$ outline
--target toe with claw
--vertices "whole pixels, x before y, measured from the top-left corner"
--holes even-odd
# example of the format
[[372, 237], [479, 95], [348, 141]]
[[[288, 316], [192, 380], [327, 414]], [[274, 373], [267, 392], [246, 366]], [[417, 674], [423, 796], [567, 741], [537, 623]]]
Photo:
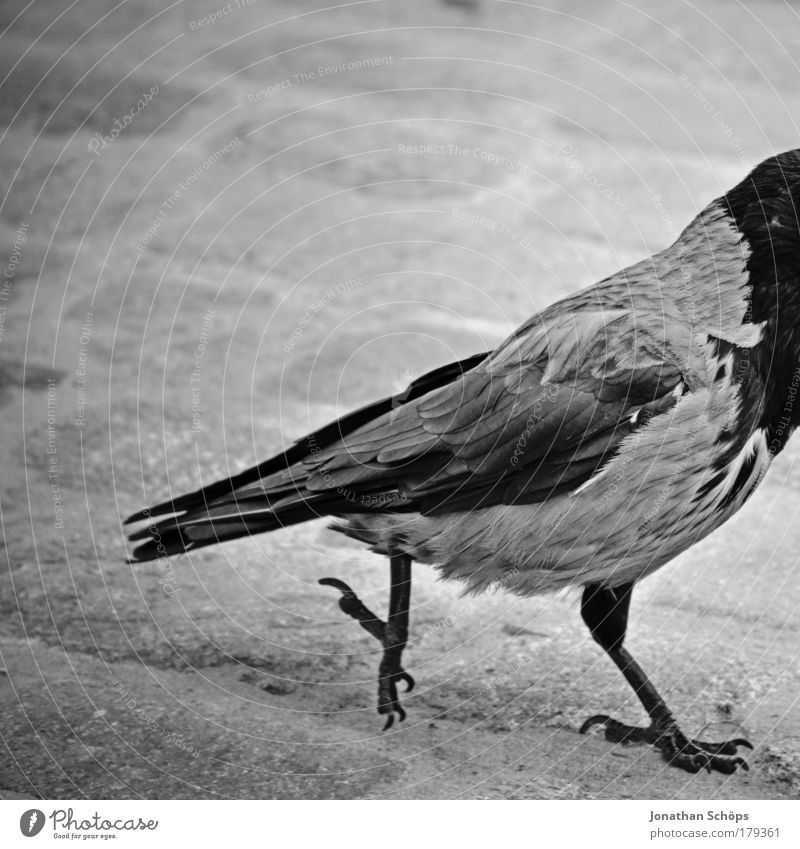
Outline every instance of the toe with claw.
[[387, 716], [383, 731], [388, 730], [393, 726], [396, 714], [399, 722], [405, 721], [406, 712], [400, 704], [397, 687], [398, 682], [403, 682], [406, 686], [405, 691], [406, 695], [413, 690], [415, 682], [412, 676], [402, 669], [379, 678], [378, 714]]
[[725, 774], [732, 774], [738, 769], [749, 770], [748, 764], [738, 753], [739, 747], [754, 749], [750, 742], [742, 738], [716, 743], [694, 740], [686, 737], [674, 721], [655, 724], [645, 728], [627, 725], [605, 715], [595, 715], [586, 720], [579, 731], [584, 734], [595, 725], [604, 725], [606, 740], [617, 743], [648, 743], [659, 749], [665, 759], [671, 764], [694, 774], [704, 768], [708, 772], [716, 771]]

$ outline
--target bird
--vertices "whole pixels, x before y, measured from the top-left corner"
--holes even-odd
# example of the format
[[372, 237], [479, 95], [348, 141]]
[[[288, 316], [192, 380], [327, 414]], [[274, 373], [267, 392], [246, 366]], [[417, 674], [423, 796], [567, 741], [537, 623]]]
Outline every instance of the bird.
[[133, 514], [127, 523], [146, 523], [132, 534], [131, 562], [145, 562], [327, 516], [331, 527], [390, 559], [390, 600], [385, 622], [369, 610], [347, 584], [333, 577], [319, 580], [341, 593], [338, 604], [384, 646], [378, 680], [378, 711], [390, 724], [405, 717], [397, 686], [413, 687], [414, 679], [402, 666], [408, 636], [412, 564], [432, 565], [443, 579], [460, 581], [469, 594], [496, 587], [524, 598], [576, 586], [581, 591], [580, 614], [590, 633], [632, 687], [649, 718], [648, 725], [630, 726], [602, 713], [587, 718], [581, 733], [599, 725], [610, 742], [649, 744], [678, 769], [729, 774], [749, 766], [739, 751], [753, 746], [744, 738], [710, 743], [687, 736], [625, 642], [633, 587], [729, 520], [750, 497], [800, 421], [800, 148], [764, 159], [735, 187], [703, 208], [670, 246], [540, 310], [497, 347], [436, 368], [412, 381], [405, 390], [360, 408], [294, 442], [288, 449], [243, 472]]

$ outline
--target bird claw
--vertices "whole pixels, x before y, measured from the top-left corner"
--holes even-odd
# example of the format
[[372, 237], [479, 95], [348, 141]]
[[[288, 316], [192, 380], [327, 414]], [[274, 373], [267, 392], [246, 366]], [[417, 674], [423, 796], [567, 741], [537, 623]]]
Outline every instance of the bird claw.
[[382, 729], [384, 732], [389, 730], [394, 724], [396, 714], [398, 718], [398, 722], [403, 722], [407, 715], [405, 711], [399, 703], [396, 702], [389, 705], [379, 705], [378, 709], [378, 713], [382, 715], [388, 714], [384, 725]]
[[408, 673], [403, 670], [397, 675], [397, 681], [402, 681], [406, 684], [405, 694], [410, 693], [414, 689], [415, 685], [415, 681], [413, 677]]
[[397, 683], [401, 681], [406, 685], [405, 694], [409, 693], [415, 687], [415, 682], [412, 676], [403, 670], [402, 670], [380, 678], [379, 683], [378, 714], [383, 715], [388, 714], [383, 730], [384, 732], [393, 726], [396, 713], [399, 722], [403, 722], [407, 715], [400, 703], [397, 687]]
[[750, 742], [742, 738], [716, 743], [694, 740], [686, 737], [675, 723], [654, 724], [646, 728], [627, 725], [605, 715], [595, 715], [586, 720], [581, 727], [580, 733], [584, 734], [595, 725], [604, 725], [606, 739], [615, 743], [648, 743], [659, 749], [667, 762], [689, 772], [696, 773], [703, 769], [709, 772], [715, 771], [725, 774], [733, 774], [739, 766], [745, 771], [749, 770], [749, 766], [743, 758], [738, 755], [738, 747], [754, 748]]
[[351, 595], [355, 595], [352, 589], [345, 582], [335, 578], [324, 578], [318, 580], [319, 585], [330, 586], [340, 591], [345, 595], [349, 594]]

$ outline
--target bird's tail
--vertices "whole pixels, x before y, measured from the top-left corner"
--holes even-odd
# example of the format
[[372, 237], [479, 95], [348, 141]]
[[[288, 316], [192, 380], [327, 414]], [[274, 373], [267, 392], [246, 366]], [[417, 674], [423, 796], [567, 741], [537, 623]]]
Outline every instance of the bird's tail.
[[348, 502], [337, 491], [310, 492], [305, 486], [308, 469], [303, 462], [309, 457], [337, 443], [353, 431], [396, 408], [456, 379], [486, 358], [485, 352], [436, 369], [413, 381], [405, 391], [357, 410], [300, 439], [284, 452], [235, 476], [215, 482], [203, 488], [137, 512], [126, 519], [126, 524], [147, 522], [146, 526], [130, 535], [130, 541], [141, 542], [134, 550], [130, 562], [144, 562], [174, 555], [216, 543], [273, 530], [327, 515], [354, 512], [353, 504]]
[[130, 562], [145, 562], [186, 552], [217, 543], [266, 532], [316, 518], [326, 513], [324, 506], [315, 504], [318, 499], [312, 497], [289, 506], [271, 507], [266, 497], [262, 496], [259, 503], [246, 503], [233, 497], [224, 504], [217, 503], [212, 507], [190, 510], [181, 515], [154, 521], [130, 535], [130, 541], [144, 541], [133, 550]]

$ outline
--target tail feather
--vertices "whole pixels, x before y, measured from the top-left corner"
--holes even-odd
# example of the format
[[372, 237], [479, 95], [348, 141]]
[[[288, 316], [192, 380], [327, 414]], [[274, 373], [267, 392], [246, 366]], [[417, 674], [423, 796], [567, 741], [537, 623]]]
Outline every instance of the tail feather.
[[218, 518], [185, 516], [154, 524], [131, 535], [131, 540], [148, 540], [133, 550], [130, 562], [144, 562], [183, 553], [217, 543], [267, 532], [319, 517], [320, 513], [309, 502], [289, 511], [274, 512], [266, 508], [251, 514], [231, 514]]
[[325, 449], [363, 425], [401, 405], [420, 397], [433, 389], [451, 382], [480, 363], [489, 355], [487, 351], [441, 367], [429, 372], [412, 382], [404, 392], [365, 406], [327, 425], [295, 442], [288, 450], [234, 476], [218, 481], [198, 490], [138, 511], [125, 519], [125, 524], [131, 524], [161, 516], [207, 508], [221, 498], [245, 487], [256, 483], [268, 476], [285, 470], [301, 462], [309, 453]]
[[333, 445], [365, 424], [404, 404], [457, 379], [484, 360], [488, 354], [482, 353], [434, 370], [412, 382], [405, 392], [368, 405], [333, 422], [296, 442], [286, 451], [256, 466], [193, 492], [136, 512], [124, 521], [129, 524], [147, 520], [149, 525], [129, 535], [132, 542], [146, 541], [134, 549], [130, 562], [141, 562], [170, 556], [239, 537], [262, 533], [329, 514], [351, 513], [354, 506], [343, 501], [342, 496], [334, 492], [316, 493], [307, 491], [303, 485], [307, 474], [302, 465], [304, 459]]

